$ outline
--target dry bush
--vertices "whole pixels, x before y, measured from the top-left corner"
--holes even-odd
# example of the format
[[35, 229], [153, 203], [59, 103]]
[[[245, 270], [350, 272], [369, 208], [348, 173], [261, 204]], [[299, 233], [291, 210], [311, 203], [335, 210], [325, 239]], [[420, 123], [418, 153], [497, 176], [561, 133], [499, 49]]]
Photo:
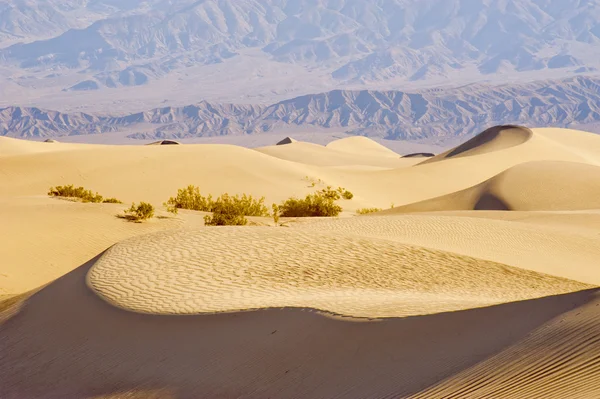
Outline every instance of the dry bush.
[[249, 222], [245, 217], [245, 213], [249, 211], [248, 204], [241, 204], [241, 200], [237, 197], [232, 197], [227, 194], [222, 194], [212, 205], [212, 215], [206, 215], [204, 218], [206, 226], [226, 226], [231, 225], [238, 226], [245, 225]]
[[190, 185], [187, 188], [179, 189], [176, 197], [172, 197], [164, 204], [169, 212], [177, 214], [178, 209], [185, 209], [190, 210], [210, 212], [213, 201], [211, 194], [207, 197], [201, 195], [198, 187]]
[[228, 211], [232, 212], [232, 215], [253, 216], [269, 216], [268, 210], [264, 203], [264, 197], [256, 199], [252, 196], [247, 194], [231, 196], [227, 193], [223, 194], [215, 200], [211, 195], [205, 196], [201, 195], [198, 187], [191, 185], [186, 188], [178, 190], [177, 197], [171, 197], [165, 204], [169, 212], [173, 213], [177, 213], [178, 209], [184, 209], [207, 212]]
[[283, 217], [327, 217], [338, 216], [342, 211], [342, 207], [336, 204], [334, 199], [330, 196], [326, 196], [321, 191], [316, 193], [307, 195], [304, 199], [291, 198], [283, 202], [279, 207], [279, 215]]
[[67, 185], [63, 186], [51, 187], [48, 193], [49, 196], [53, 196], [67, 198], [73, 198], [80, 199], [84, 202], [88, 202], [99, 203], [103, 201], [103, 197], [97, 193], [95, 194], [90, 190], [88, 190], [83, 187], [74, 187], [74, 185]]
[[123, 203], [115, 198], [110, 198], [104, 199], [102, 195], [99, 195], [96, 191], [95, 195], [91, 190], [88, 190], [83, 187], [76, 187], [72, 184], [70, 185], [51, 187], [49, 190], [48, 195], [51, 196], [67, 198], [74, 199], [79, 199], [85, 203]]
[[154, 215], [154, 208], [152, 204], [144, 202], [140, 202], [139, 205], [132, 203], [132, 206], [128, 209], [124, 211], [125, 215], [122, 217], [135, 222], [140, 222], [152, 218]]
[[356, 211], [357, 214], [362, 215], [378, 212], [382, 210], [381, 208], [361, 208]]

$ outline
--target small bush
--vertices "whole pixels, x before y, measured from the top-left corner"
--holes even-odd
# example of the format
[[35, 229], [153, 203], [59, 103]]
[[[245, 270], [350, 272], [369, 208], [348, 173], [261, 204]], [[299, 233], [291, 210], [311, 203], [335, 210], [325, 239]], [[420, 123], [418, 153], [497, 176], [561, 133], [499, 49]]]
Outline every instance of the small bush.
[[83, 187], [74, 187], [74, 185], [68, 185], [64, 186], [50, 187], [48, 194], [49, 196], [53, 196], [67, 198], [79, 199], [86, 203], [116, 203], [120, 204], [122, 202], [115, 198], [109, 198], [105, 199], [97, 193], [94, 194], [91, 190], [88, 190]]
[[121, 204], [123, 202], [115, 198], [108, 198], [101, 201], [104, 203]]
[[357, 214], [362, 215], [378, 212], [382, 210], [381, 208], [361, 208], [356, 211]]
[[326, 217], [337, 216], [343, 211], [342, 207], [336, 204], [334, 199], [330, 196], [327, 196], [321, 192], [307, 195], [304, 199], [291, 198], [282, 203], [278, 208], [280, 217]]
[[186, 188], [178, 190], [177, 197], [172, 197], [164, 204], [169, 212], [177, 214], [178, 209], [184, 209], [208, 212], [215, 212], [218, 206], [222, 208], [224, 203], [228, 204], [226, 209], [235, 210], [235, 214], [240, 214], [244, 216], [269, 216], [268, 210], [264, 203], [264, 197], [257, 199], [247, 194], [231, 196], [228, 194], [223, 194], [214, 201], [212, 195], [202, 196], [198, 187], [191, 185]]
[[237, 197], [232, 197], [227, 194], [222, 194], [212, 205], [212, 215], [206, 215], [204, 218], [206, 225], [213, 226], [224, 226], [231, 225], [238, 226], [245, 225], [249, 222], [245, 217], [245, 213], [248, 212], [248, 208], [240, 205], [240, 199]]
[[194, 211], [211, 212], [211, 207], [213, 202], [211, 194], [207, 197], [200, 194], [200, 188], [190, 185], [185, 188], [177, 190], [177, 196], [169, 198], [169, 200], [164, 204], [169, 212], [176, 214], [179, 209], [188, 209]]
[[326, 188], [319, 191], [324, 197], [335, 200], [338, 200], [342, 198], [347, 200], [351, 200], [354, 196], [353, 193], [352, 193], [344, 188], [340, 187], [334, 190], [331, 186], [327, 186]]
[[88, 190], [83, 187], [74, 187], [74, 185], [68, 185], [64, 186], [51, 187], [47, 195], [52, 196], [68, 198], [75, 198], [80, 199], [85, 202], [99, 203], [103, 201], [103, 197], [97, 193], [95, 194], [90, 190]]
[[132, 221], [139, 222], [152, 218], [154, 215], [154, 209], [153, 205], [145, 202], [140, 202], [139, 205], [132, 203], [132, 206], [128, 209], [124, 211], [125, 215], [125, 218]]

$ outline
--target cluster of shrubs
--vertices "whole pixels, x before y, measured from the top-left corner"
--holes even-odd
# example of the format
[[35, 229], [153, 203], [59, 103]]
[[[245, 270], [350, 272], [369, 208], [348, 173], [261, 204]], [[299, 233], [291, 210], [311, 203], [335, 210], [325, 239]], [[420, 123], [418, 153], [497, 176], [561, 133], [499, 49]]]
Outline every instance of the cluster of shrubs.
[[61, 197], [66, 198], [75, 199], [79, 199], [85, 203], [116, 203], [120, 204], [122, 202], [115, 198], [105, 198], [101, 195], [99, 195], [96, 191], [95, 195], [91, 190], [88, 190], [83, 187], [76, 187], [73, 185], [51, 187], [48, 193], [49, 196]]
[[205, 216], [205, 224], [214, 226], [231, 225], [246, 225], [248, 221], [245, 216], [270, 216], [268, 209], [264, 203], [264, 197], [258, 198], [245, 194], [232, 196], [226, 193], [215, 199], [210, 195], [206, 196], [202, 195], [198, 187], [191, 185], [178, 191], [177, 196], [171, 198], [164, 204], [169, 212], [176, 214], [179, 209], [184, 209], [198, 211], [210, 212], [213, 214]]
[[[210, 212], [204, 219], [206, 225], [214, 226], [235, 225], [244, 225], [248, 224], [247, 216], [254, 216], [263, 217], [272, 216], [277, 225], [280, 217], [336, 217], [344, 210], [335, 202], [342, 199], [349, 200], [353, 198], [353, 193], [341, 187], [334, 189], [330, 186], [308, 195], [304, 198], [290, 198], [278, 205], [272, 204], [272, 214], [267, 208], [264, 197], [258, 198], [246, 194], [233, 196], [225, 193], [215, 199], [211, 195], [203, 196], [198, 187], [191, 185], [185, 188], [179, 189], [176, 196], [170, 198], [164, 205], [170, 213], [177, 214], [179, 209]], [[49, 196], [56, 196], [80, 199], [84, 202], [103, 203], [123, 203], [115, 198], [104, 199], [100, 194], [82, 188], [69, 185], [52, 187], [49, 192]], [[145, 202], [140, 202], [137, 206], [134, 202], [120, 217], [136, 222], [140, 222], [152, 218], [155, 211], [153, 205]], [[360, 214], [378, 211], [379, 209], [358, 210]]]
[[203, 196], [198, 187], [191, 185], [185, 188], [179, 189], [177, 195], [163, 204], [169, 212], [176, 214], [180, 208], [181, 209], [209, 212], [213, 214], [205, 216], [205, 224], [213, 226], [232, 225], [244, 225], [248, 223], [247, 216], [256, 216], [261, 217], [272, 216], [277, 225], [280, 217], [319, 217], [338, 216], [343, 209], [335, 201], [342, 199], [352, 199], [354, 194], [341, 187], [334, 189], [330, 186], [300, 199], [296, 198], [290, 198], [279, 205], [272, 204], [272, 214], [267, 208], [264, 197], [258, 198], [245, 194], [232, 196], [228, 194], [223, 194], [215, 199], [211, 195]]

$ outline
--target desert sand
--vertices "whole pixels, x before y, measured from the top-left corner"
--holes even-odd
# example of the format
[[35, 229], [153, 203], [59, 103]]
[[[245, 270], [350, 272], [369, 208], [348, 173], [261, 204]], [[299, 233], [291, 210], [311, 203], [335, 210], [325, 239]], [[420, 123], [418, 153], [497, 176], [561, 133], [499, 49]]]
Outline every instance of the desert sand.
[[[28, 142], [0, 137], [0, 398], [600, 398], [600, 136], [570, 129], [492, 128], [449, 151], [432, 157], [403, 157], [364, 137], [343, 138], [324, 146], [298, 141], [254, 149], [230, 145], [196, 144], [157, 146], [121, 146]], [[203, 212], [167, 213], [161, 204], [189, 183], [199, 186], [204, 194], [246, 193], [265, 198], [268, 205], [331, 185], [353, 191], [354, 199], [339, 201], [344, 210], [338, 218], [287, 219], [278, 227], [271, 218], [252, 218], [249, 227], [204, 227]], [[83, 203], [47, 197], [48, 187], [72, 183], [124, 201], [124, 205]], [[157, 208], [156, 217], [141, 224], [114, 217], [134, 201], [148, 201]], [[357, 217], [357, 209], [377, 207], [383, 211]]]

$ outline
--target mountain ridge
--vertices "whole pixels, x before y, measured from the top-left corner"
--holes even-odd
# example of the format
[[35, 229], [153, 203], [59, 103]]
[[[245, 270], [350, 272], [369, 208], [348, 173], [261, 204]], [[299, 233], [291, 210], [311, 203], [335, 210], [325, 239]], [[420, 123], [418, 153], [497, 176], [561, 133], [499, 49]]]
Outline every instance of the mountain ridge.
[[573, 124], [592, 124], [600, 122], [600, 77], [584, 77], [580, 76], [556, 81], [544, 81], [518, 85], [491, 86], [487, 85], [472, 85], [451, 89], [433, 89], [415, 92], [364, 90], [338, 90], [296, 97], [269, 105], [215, 103], [204, 101], [181, 107], [167, 106], [125, 115], [96, 115], [88, 113], [64, 113], [32, 107], [9, 107], [0, 109], [0, 135], [23, 138], [55, 138], [68, 135], [79, 135], [136, 130], [127, 137], [141, 139], [168, 139], [229, 135], [258, 134], [265, 132], [289, 129], [327, 129], [342, 130], [350, 134], [391, 139], [445, 139], [470, 135], [492, 125], [517, 124], [540, 127], [545, 126], [567, 127]]

